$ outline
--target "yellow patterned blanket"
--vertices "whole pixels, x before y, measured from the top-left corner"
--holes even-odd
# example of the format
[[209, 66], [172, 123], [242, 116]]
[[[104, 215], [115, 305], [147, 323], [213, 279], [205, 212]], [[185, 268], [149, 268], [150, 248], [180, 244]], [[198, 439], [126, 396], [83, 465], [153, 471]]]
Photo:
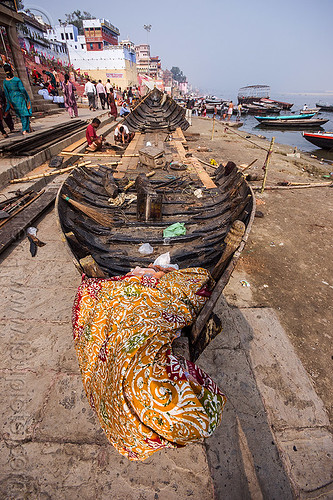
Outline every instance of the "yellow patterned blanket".
[[76, 296], [73, 311], [73, 335], [84, 386], [91, 405], [96, 412], [106, 436], [119, 452], [131, 460], [143, 460], [161, 448], [181, 446], [210, 435], [220, 423], [225, 397], [211, 379], [200, 369], [190, 362], [172, 354], [171, 345], [183, 327], [192, 323], [207, 299], [207, 285], [211, 279], [207, 270], [200, 268], [190, 268], [165, 274], [160, 280], [154, 277], [125, 276], [107, 279], [83, 279]]

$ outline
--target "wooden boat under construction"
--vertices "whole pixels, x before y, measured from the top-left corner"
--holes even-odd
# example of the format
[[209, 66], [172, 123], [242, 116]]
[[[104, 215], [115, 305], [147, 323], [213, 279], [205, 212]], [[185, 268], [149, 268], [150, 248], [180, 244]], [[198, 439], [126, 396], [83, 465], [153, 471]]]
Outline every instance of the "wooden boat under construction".
[[[136, 266], [146, 267], [161, 254], [169, 251], [172, 264], [178, 264], [180, 268], [203, 266], [211, 272], [216, 282], [212, 295], [199, 315], [189, 335], [192, 359], [196, 358], [208, 343], [219, 321], [211, 315], [213, 307], [228, 280], [247, 239], [254, 216], [255, 202], [253, 193], [239, 169], [231, 161], [225, 166], [204, 168], [197, 158], [187, 152], [187, 145], [183, 133], [189, 125], [185, 118], [185, 110], [168, 96], [154, 88], [123, 121], [135, 135], [121, 156], [113, 156], [114, 166], [102, 164], [102, 159], [110, 163], [110, 153], [105, 159], [102, 153], [95, 153], [97, 166], [75, 168], [62, 185], [57, 198], [57, 208], [61, 229], [79, 270], [90, 277], [108, 277], [125, 274]], [[167, 238], [163, 236], [164, 229], [178, 222], [186, 229], [186, 234]], [[154, 251], [149, 255], [142, 255], [138, 250], [143, 243], [149, 243]]]

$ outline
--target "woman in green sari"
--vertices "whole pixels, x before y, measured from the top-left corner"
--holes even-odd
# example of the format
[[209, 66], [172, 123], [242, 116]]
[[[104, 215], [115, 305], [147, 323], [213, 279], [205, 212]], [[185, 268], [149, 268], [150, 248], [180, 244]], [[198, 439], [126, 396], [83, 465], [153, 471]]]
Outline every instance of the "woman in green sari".
[[3, 87], [5, 94], [7, 102], [7, 106], [5, 112], [9, 111], [10, 107], [15, 111], [16, 115], [20, 118], [22, 125], [22, 130], [23, 136], [30, 131], [30, 117], [32, 113], [32, 108], [30, 99], [28, 94], [21, 81], [18, 77], [14, 77], [12, 69], [8, 63], [3, 66], [7, 76], [3, 83]]

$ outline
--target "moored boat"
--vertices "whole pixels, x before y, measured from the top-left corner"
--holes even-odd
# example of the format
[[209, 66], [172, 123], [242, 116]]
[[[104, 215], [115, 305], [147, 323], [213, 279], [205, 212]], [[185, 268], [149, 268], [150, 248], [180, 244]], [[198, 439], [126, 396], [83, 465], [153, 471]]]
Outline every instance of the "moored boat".
[[311, 119], [314, 115], [315, 117], [315, 113], [307, 113], [309, 114], [297, 115], [290, 115], [270, 116], [263, 116], [265, 117], [259, 116], [255, 116], [255, 117], [260, 123], [264, 122], [279, 121], [283, 120], [286, 121], [292, 121], [300, 119], [304, 120], [307, 119]]
[[330, 104], [326, 104], [316, 103], [316, 108], [317, 106], [320, 110], [325, 111], [333, 112], [333, 105]]
[[308, 109], [304, 109], [300, 110], [299, 114], [304, 115], [311, 113], [319, 114], [318, 113], [320, 112], [320, 108], [306, 108]]
[[333, 150], [333, 132], [322, 132], [316, 131], [318, 132], [303, 132], [302, 134], [304, 138], [305, 139], [316, 146], [320, 148], [329, 150]]
[[259, 126], [271, 127], [278, 128], [297, 128], [301, 129], [306, 128], [320, 127], [329, 121], [328, 119], [318, 119], [314, 118], [306, 119], [299, 118], [295, 119], [284, 119], [270, 120], [264, 121], [266, 120], [261, 120]]
[[[204, 267], [211, 272], [221, 292], [229, 277], [247, 238], [254, 216], [255, 204], [253, 192], [236, 166], [231, 162], [219, 167], [210, 175], [194, 156], [186, 156], [184, 132], [188, 126], [183, 108], [179, 106], [168, 96], [154, 88], [123, 121], [135, 135], [121, 158], [113, 158], [119, 163], [113, 168], [101, 164], [101, 154], [95, 152], [97, 167], [82, 167], [74, 169], [62, 186], [57, 196], [57, 209], [61, 228], [78, 269], [89, 277], [111, 277], [125, 274], [136, 266], [146, 267], [160, 255], [169, 251], [172, 264], [177, 264], [180, 269], [196, 266]], [[139, 249], [144, 242], [152, 247], [152, 253], [148, 255], [140, 254]], [[176, 224], [180, 232], [170, 238], [165, 231]], [[198, 333], [192, 347], [197, 353], [202, 341]]]

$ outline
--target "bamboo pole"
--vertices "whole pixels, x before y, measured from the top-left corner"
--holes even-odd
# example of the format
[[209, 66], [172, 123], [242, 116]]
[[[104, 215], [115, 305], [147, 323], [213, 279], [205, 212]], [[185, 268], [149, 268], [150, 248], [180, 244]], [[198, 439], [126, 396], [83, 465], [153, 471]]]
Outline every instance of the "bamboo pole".
[[271, 155], [272, 155], [275, 138], [276, 137], [272, 137], [269, 149], [267, 153], [267, 154], [263, 168], [264, 172], [264, 176], [262, 184], [260, 191], [260, 193], [263, 193], [265, 189], [266, 179], [267, 179], [268, 167]]
[[242, 168], [242, 173], [243, 173], [253, 165], [257, 160], [256, 158], [255, 160], [253, 160], [250, 164], [249, 163], [246, 167]]
[[112, 157], [116, 158], [131, 157], [138, 157], [139, 155], [140, 154], [122, 155], [113, 154], [103, 153], [99, 153], [98, 151], [89, 153], [80, 153], [76, 155], [73, 155], [73, 153], [64, 151], [63, 150], [60, 154], [64, 156], [78, 156], [82, 157], [84, 156], [103, 157], [107, 157], [112, 158]]
[[[62, 169], [54, 170], [52, 172], [48, 172], [25, 177], [11, 180], [10, 183], [12, 184], [16, 183], [25, 182], [32, 180], [50, 176], [55, 175], [61, 174], [71, 170], [77, 167], [88, 166], [91, 162], [92, 161], [88, 161], [79, 164], [70, 166]], [[91, 165], [92, 168], [95, 165]]]
[[213, 140], [214, 133], [215, 127], [215, 114], [213, 117], [213, 122], [212, 131], [211, 140]]
[[[333, 183], [332, 182], [329, 182], [325, 183], [314, 183], [305, 185], [285, 186], [279, 186], [281, 185], [273, 186], [268, 186], [264, 188], [267, 190], [275, 190], [282, 189], [280, 190], [291, 189], [301, 189], [305, 188], [326, 187], [333, 187]], [[259, 187], [252, 187], [252, 189], [256, 191], [261, 190], [261, 188]]]

